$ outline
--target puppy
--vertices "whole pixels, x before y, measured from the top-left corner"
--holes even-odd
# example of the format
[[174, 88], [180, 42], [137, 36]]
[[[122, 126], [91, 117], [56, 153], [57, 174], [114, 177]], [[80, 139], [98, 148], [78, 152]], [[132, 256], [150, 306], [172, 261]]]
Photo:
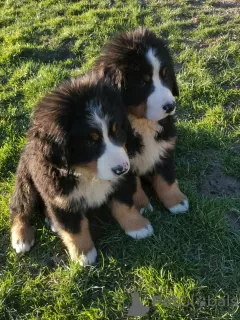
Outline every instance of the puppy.
[[[128, 141], [127, 146], [130, 157], [131, 169], [139, 176], [147, 176], [152, 183], [158, 197], [169, 211], [173, 214], [181, 213], [187, 211], [189, 206], [187, 198], [180, 190], [177, 182], [174, 161], [174, 151], [176, 140], [176, 130], [174, 118], [175, 108], [175, 101], [174, 97], [179, 95], [172, 59], [166, 44], [163, 40], [159, 39], [154, 33], [144, 28], [139, 29], [121, 34], [107, 44], [100, 57], [96, 62], [94, 68], [97, 73], [101, 77], [107, 82], [119, 88], [125, 105], [127, 106], [127, 113], [134, 133], [134, 137], [128, 137]], [[142, 193], [140, 179], [138, 183], [139, 198], [141, 198]]]
[[51, 93], [46, 95], [36, 107], [27, 137], [27, 142], [18, 166], [15, 189], [11, 202], [11, 231], [12, 245], [17, 253], [29, 251], [34, 242], [34, 229], [31, 224], [31, 217], [39, 206], [39, 198], [44, 202], [47, 214], [57, 232], [66, 246], [72, 259], [79, 261], [81, 265], [85, 265], [94, 263], [97, 253], [89, 231], [89, 223], [87, 217], [88, 211], [99, 207], [104, 203], [108, 202], [113, 215], [120, 225], [128, 235], [136, 239], [144, 238], [151, 235], [153, 230], [149, 221], [140, 215], [139, 211], [133, 203], [137, 189], [135, 177], [128, 172], [130, 167], [129, 159], [125, 149], [126, 132], [129, 125], [119, 93], [108, 85], [97, 82], [94, 75], [87, 76], [67, 82]]

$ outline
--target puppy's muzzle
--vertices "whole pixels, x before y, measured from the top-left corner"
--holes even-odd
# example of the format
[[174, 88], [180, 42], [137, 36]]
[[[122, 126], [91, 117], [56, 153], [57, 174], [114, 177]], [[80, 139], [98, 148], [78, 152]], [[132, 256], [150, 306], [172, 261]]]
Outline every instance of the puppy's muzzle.
[[124, 174], [128, 172], [130, 167], [128, 163], [126, 162], [121, 165], [115, 166], [117, 167], [112, 168], [113, 173], [119, 176]]

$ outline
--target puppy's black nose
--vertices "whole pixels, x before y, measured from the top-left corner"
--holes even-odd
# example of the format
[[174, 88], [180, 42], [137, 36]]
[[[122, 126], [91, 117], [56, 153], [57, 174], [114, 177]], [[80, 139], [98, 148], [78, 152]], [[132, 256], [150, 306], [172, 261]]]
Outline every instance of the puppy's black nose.
[[175, 104], [167, 104], [163, 106], [163, 110], [167, 112], [165, 113], [169, 113], [173, 111], [175, 107]]
[[112, 167], [112, 172], [113, 170], [114, 174], [119, 175], [121, 175], [127, 172], [128, 171], [128, 167], [126, 166], [119, 165], [117, 166], [113, 168]]

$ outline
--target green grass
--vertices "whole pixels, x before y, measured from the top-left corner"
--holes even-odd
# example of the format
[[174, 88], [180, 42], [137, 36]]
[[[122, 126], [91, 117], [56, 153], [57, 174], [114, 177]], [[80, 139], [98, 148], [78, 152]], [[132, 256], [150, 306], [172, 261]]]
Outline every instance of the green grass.
[[[199, 190], [200, 181], [216, 163], [222, 165], [222, 173], [240, 179], [239, 137], [240, 133], [240, 5], [238, 1], [202, 0], [183, 1], [151, 0], [144, 2], [116, 0], [103, 1], [1, 0], [0, 7], [0, 196], [0, 319], [108, 319], [112, 320], [125, 318], [131, 302], [131, 293], [137, 291], [144, 305], [153, 305], [152, 297], [158, 295], [163, 298], [176, 297], [179, 303], [167, 305], [159, 301], [144, 319], [240, 319], [238, 308], [233, 302], [228, 306], [216, 306], [208, 302], [204, 305], [196, 302], [207, 298], [216, 299], [227, 297], [240, 299], [240, 232], [229, 223], [228, 214], [232, 209], [239, 214], [240, 200], [237, 196], [204, 197]], [[99, 258], [96, 266], [84, 269], [78, 265], [70, 262], [59, 238], [45, 227], [40, 216], [36, 218], [37, 230], [37, 243], [29, 254], [18, 257], [10, 246], [9, 235], [9, 213], [8, 206], [14, 183], [14, 174], [21, 150], [25, 142], [25, 136], [33, 106], [44, 94], [65, 79], [85, 72], [90, 69], [104, 43], [117, 32], [134, 28], [142, 24], [168, 39], [174, 57], [181, 94], [178, 103], [178, 124], [179, 138], [176, 154], [177, 172], [181, 187], [189, 197], [191, 207], [188, 214], [172, 217], [152, 195], [152, 202], [156, 210], [148, 216], [154, 226], [155, 235], [151, 238], [137, 242], [126, 237], [114, 221], [107, 222], [104, 234], [97, 243]]]

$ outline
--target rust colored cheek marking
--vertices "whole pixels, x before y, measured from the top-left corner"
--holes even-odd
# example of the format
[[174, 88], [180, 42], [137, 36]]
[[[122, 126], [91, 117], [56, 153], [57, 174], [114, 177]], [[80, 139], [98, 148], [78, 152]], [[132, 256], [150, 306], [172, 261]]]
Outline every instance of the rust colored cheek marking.
[[93, 241], [90, 234], [89, 228], [89, 224], [87, 218], [84, 217], [81, 221], [81, 230], [79, 233], [75, 234], [70, 233], [62, 229], [58, 230], [59, 233], [63, 241], [69, 252], [70, 256], [72, 260], [76, 260], [79, 259], [80, 255], [85, 254], [86, 254], [93, 249], [94, 245]]
[[159, 175], [155, 175], [152, 179], [153, 186], [156, 192], [158, 197], [163, 203], [166, 208], [171, 208], [176, 205], [180, 203], [184, 200], [187, 199], [185, 195], [181, 192], [177, 183], [178, 182], [174, 182], [174, 183], [170, 185]]
[[77, 164], [72, 166], [72, 170], [73, 169], [78, 173], [82, 174], [87, 171], [91, 173], [92, 173], [96, 174], [97, 172], [97, 163], [96, 161], [92, 161], [90, 162], [89, 162], [85, 164], [77, 165]]
[[138, 106], [129, 106], [128, 109], [129, 113], [133, 115], [138, 118], [145, 118], [146, 114], [146, 111], [147, 107], [146, 103], [143, 103]]
[[111, 209], [113, 217], [115, 218], [123, 230], [126, 232], [134, 231], [142, 229], [145, 226], [150, 223], [147, 219], [141, 216], [139, 212], [135, 206], [129, 207], [126, 205], [122, 203], [120, 203], [115, 200], [113, 200], [111, 204]]
[[133, 196], [133, 201], [135, 205], [138, 209], [144, 208], [150, 203], [149, 199], [142, 188], [141, 183], [141, 181], [139, 177], [136, 177], [137, 186], [136, 191]]

